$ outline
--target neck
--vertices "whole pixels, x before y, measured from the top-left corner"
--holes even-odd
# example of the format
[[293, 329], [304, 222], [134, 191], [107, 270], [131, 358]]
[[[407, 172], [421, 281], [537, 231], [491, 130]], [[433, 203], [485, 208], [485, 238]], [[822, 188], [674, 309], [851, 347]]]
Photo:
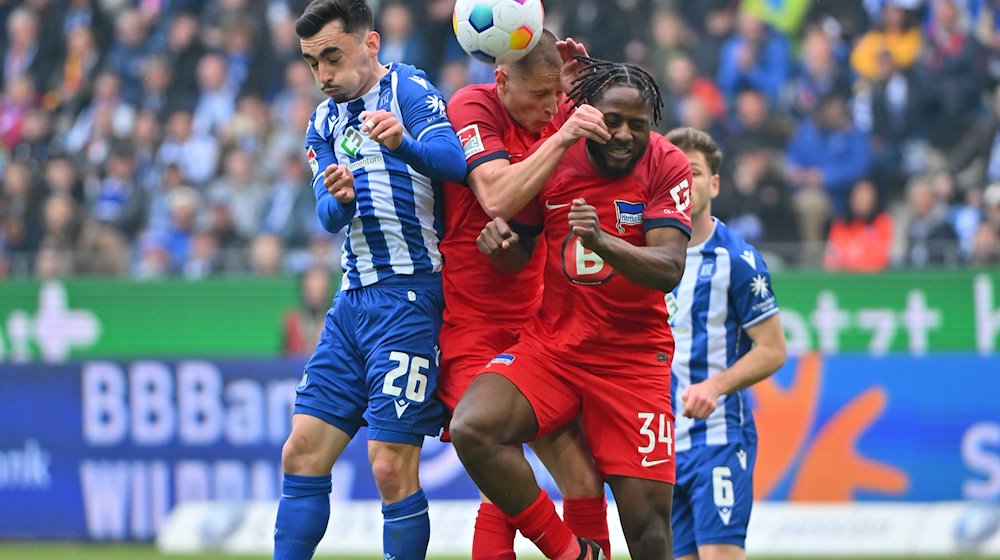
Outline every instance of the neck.
[[714, 228], [714, 224], [709, 207], [699, 214], [692, 217], [692, 234], [689, 242], [689, 246], [699, 245], [708, 239], [712, 233]]

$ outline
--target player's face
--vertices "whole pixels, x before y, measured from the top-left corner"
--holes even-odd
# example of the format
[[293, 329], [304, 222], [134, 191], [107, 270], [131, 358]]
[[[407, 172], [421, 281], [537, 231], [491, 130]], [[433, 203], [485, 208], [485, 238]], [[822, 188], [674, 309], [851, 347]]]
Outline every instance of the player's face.
[[378, 65], [377, 58], [380, 42], [379, 36], [374, 30], [360, 34], [344, 32], [342, 22], [336, 20], [328, 23], [317, 33], [310, 37], [300, 39], [300, 45], [303, 57], [309, 66], [318, 87], [336, 102], [341, 103], [357, 98], [374, 85], [378, 78], [376, 71]]
[[603, 113], [605, 122], [611, 135], [611, 140], [603, 145], [588, 139], [587, 146], [590, 159], [602, 174], [615, 177], [627, 175], [643, 155], [648, 145], [652, 124], [651, 107], [649, 102], [642, 99], [640, 91], [633, 87], [625, 86], [616, 86], [606, 90], [592, 105]]
[[702, 152], [692, 150], [685, 153], [691, 164], [693, 179], [693, 184], [691, 189], [692, 207], [691, 211], [692, 219], [706, 212], [711, 213], [711, 200], [717, 196], [719, 191], [719, 175], [712, 172], [705, 156]]
[[518, 124], [532, 132], [539, 133], [554, 118], [564, 97], [558, 69], [541, 68], [528, 72], [521, 72], [512, 67], [508, 69], [498, 68], [496, 72], [496, 80], [501, 101], [512, 117]]

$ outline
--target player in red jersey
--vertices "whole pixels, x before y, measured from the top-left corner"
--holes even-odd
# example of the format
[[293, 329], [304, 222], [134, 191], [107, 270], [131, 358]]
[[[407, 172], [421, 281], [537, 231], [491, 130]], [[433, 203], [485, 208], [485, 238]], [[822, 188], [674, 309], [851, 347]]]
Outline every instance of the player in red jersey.
[[[450, 430], [458, 453], [476, 484], [548, 558], [571, 559], [584, 555], [573, 534], [557, 516], [552, 502], [538, 486], [520, 444], [544, 436], [579, 417], [597, 468], [614, 492], [631, 557], [638, 560], [671, 558], [670, 508], [674, 470], [669, 366], [674, 347], [663, 299], [682, 277], [691, 224], [689, 210], [692, 172], [685, 154], [650, 129], [659, 118], [660, 94], [652, 78], [636, 66], [588, 59], [570, 97], [578, 104], [586, 102], [602, 112], [612, 138], [607, 144], [581, 140], [568, 150], [538, 195], [536, 206], [547, 253], [542, 306], [515, 345], [496, 356], [469, 387], [455, 411]], [[516, 232], [501, 217], [490, 222], [479, 237], [480, 248], [506, 270], [529, 259], [528, 227]]]
[[[440, 334], [441, 360], [437, 396], [452, 411], [474, 376], [499, 352], [517, 342], [517, 333], [535, 313], [541, 300], [543, 253], [536, 256], [524, 269], [509, 275], [500, 274], [477, 248], [476, 239], [484, 223], [494, 216], [511, 217], [532, 200], [566, 149], [582, 137], [604, 143], [610, 136], [600, 114], [591, 107], [568, 114], [573, 105], [564, 103], [564, 89], [580, 64], [573, 56], [586, 51], [571, 39], [558, 42], [552, 33], [545, 30], [539, 44], [522, 60], [497, 67], [495, 84], [467, 86], [454, 94], [448, 104], [449, 117], [462, 142], [469, 168], [466, 184], [444, 183], [446, 233], [439, 247], [444, 255], [443, 282], [445, 298], [444, 323]], [[575, 532], [610, 549], [603, 484], [587, 452], [580, 443], [579, 430], [565, 429], [532, 446], [555, 478], [563, 495], [565, 520]], [[474, 560], [512, 560], [515, 529], [501, 510], [485, 501], [477, 515], [472, 554]], [[498, 311], [485, 300], [502, 294], [503, 308]], [[528, 149], [541, 141], [529, 157]]]

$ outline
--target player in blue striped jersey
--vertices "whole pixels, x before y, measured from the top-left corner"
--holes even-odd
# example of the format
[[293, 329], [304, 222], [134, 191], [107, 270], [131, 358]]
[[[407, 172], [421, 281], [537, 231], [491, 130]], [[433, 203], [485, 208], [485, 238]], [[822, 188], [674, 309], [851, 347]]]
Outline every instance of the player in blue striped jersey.
[[722, 152], [708, 134], [691, 128], [671, 130], [666, 137], [685, 152], [692, 166], [692, 233], [682, 280], [667, 299], [675, 342], [672, 373], [677, 482], [674, 491], [672, 517], [675, 557], [680, 560], [745, 560], [745, 538], [753, 499], [752, 482], [757, 436], [745, 389], [772, 374], [784, 363], [786, 352], [784, 337], [767, 267], [758, 251], [711, 214], [711, 201], [718, 193]]
[[361, 425], [368, 425], [368, 449], [374, 478], [383, 502], [385, 559], [406, 560], [425, 558], [429, 534], [428, 504], [417, 478], [420, 448], [425, 436], [438, 434], [443, 423], [443, 408], [433, 396], [438, 374], [438, 334], [443, 304], [438, 243], [442, 230], [440, 181], [462, 181], [466, 172], [464, 153], [448, 119], [444, 98], [417, 68], [395, 62], [383, 66], [378, 59], [380, 37], [373, 29], [373, 13], [364, 0], [320, 0], [312, 2], [295, 24], [302, 52], [320, 88], [331, 98], [317, 107], [309, 122], [305, 149], [312, 170], [319, 220], [332, 233], [346, 227], [341, 290], [326, 318], [323, 334], [297, 388], [292, 429], [282, 451], [283, 485], [275, 528], [274, 559], [294, 560], [311, 558], [326, 529], [330, 512], [331, 468]]

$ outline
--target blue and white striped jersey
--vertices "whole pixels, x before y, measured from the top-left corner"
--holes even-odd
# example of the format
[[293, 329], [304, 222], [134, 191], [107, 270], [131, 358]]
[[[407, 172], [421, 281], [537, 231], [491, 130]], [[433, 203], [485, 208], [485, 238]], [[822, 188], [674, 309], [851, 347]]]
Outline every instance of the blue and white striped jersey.
[[[330, 99], [319, 104], [308, 124], [305, 149], [313, 174], [312, 186], [317, 197], [317, 212], [326, 229], [335, 232], [347, 225], [342, 261], [344, 277], [341, 289], [354, 289], [370, 285], [398, 274], [438, 273], [443, 262], [437, 245], [443, 232], [441, 186], [441, 180], [463, 180], [465, 173], [464, 153], [447, 117], [444, 96], [427, 80], [423, 72], [409, 65], [391, 63], [385, 76], [367, 92], [357, 99], [339, 104]], [[394, 114], [404, 127], [404, 143], [395, 152], [361, 134], [361, 113], [385, 110]], [[323, 171], [333, 163], [347, 165], [354, 174], [356, 201], [350, 204], [339, 204], [323, 187]]]
[[675, 445], [678, 452], [700, 446], [743, 442], [745, 432], [755, 430], [745, 390], [722, 396], [714, 413], [707, 420], [695, 420], [679, 415], [683, 409], [680, 397], [686, 388], [728, 368], [751, 348], [752, 341], [744, 330], [779, 312], [771, 287], [771, 279], [765, 263], [756, 249], [716, 219], [713, 234], [702, 244], [688, 248], [684, 275], [672, 293], [666, 296], [675, 346], [672, 368], [672, 390], [675, 415]]

